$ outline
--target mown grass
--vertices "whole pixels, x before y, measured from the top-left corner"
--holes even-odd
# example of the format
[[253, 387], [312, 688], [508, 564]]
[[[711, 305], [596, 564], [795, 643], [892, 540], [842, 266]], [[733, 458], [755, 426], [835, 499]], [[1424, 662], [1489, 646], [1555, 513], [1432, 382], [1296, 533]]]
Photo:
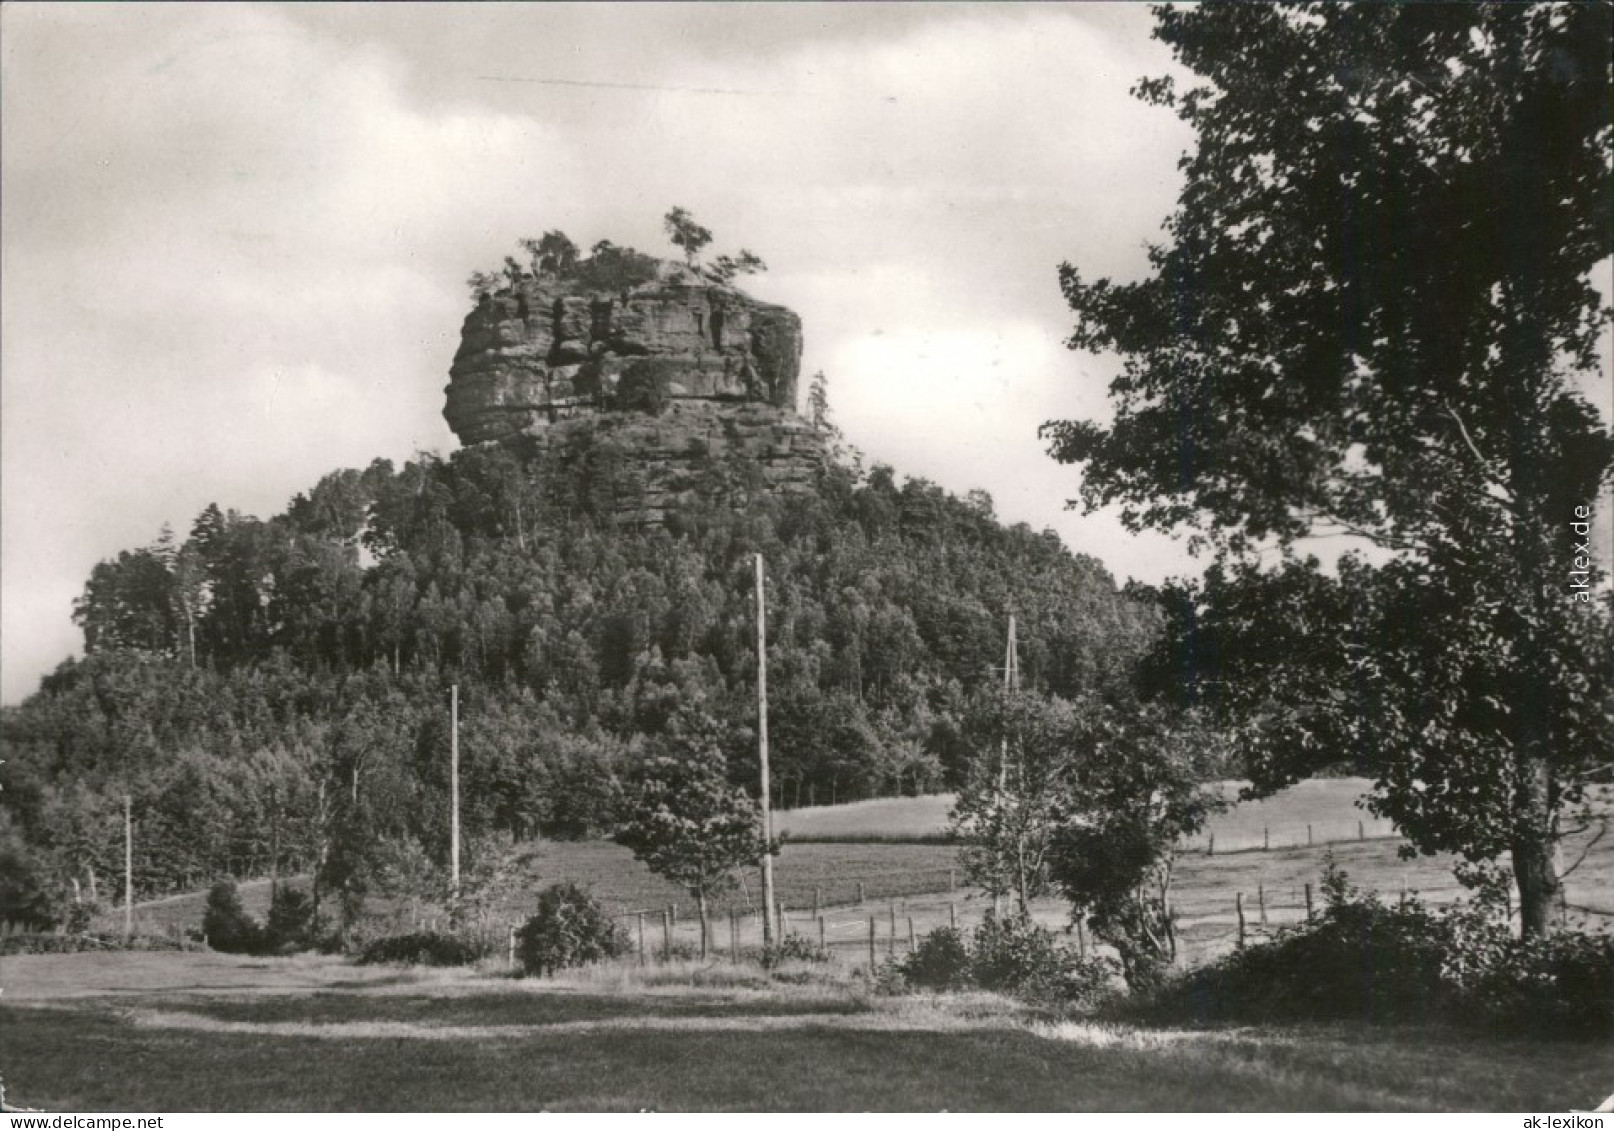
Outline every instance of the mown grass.
[[[1309, 779], [1270, 798], [1241, 802], [1211, 820], [1204, 833], [1189, 843], [1202, 848], [1213, 835], [1219, 851], [1229, 852], [1271, 847], [1305, 846], [1310, 825], [1313, 844], [1356, 839], [1359, 831], [1368, 838], [1394, 836], [1394, 826], [1357, 807], [1356, 802], [1372, 785], [1366, 778]], [[916, 797], [878, 799], [837, 806], [825, 806], [783, 811], [777, 815], [776, 826], [798, 841], [820, 840], [845, 841], [864, 836], [876, 841], [937, 839], [945, 835], [954, 794], [935, 794]], [[1232, 804], [1245, 782], [1222, 782], [1222, 793]]]
[[[355, 987], [337, 962], [259, 965], [240, 960], [229, 992], [160, 990], [122, 999], [54, 997], [44, 990], [70, 966], [105, 966], [115, 956], [79, 955], [8, 961], [7, 984], [33, 988], [28, 1003], [0, 1006], [0, 1048], [10, 1098], [49, 1110], [206, 1111], [637, 1110], [1561, 1110], [1594, 1105], [1609, 1085], [1607, 1047], [1486, 1040], [1436, 1030], [1306, 1026], [1186, 1031], [1041, 1017], [1014, 1003], [983, 994], [892, 999], [867, 995], [856, 980], [831, 974], [800, 986], [750, 982], [716, 988], [697, 985], [702, 968], [594, 970], [549, 983], [465, 974]], [[172, 986], [191, 955], [150, 956], [127, 981]], [[260, 995], [244, 993], [253, 971], [261, 975]], [[338, 989], [309, 990], [310, 976]]]

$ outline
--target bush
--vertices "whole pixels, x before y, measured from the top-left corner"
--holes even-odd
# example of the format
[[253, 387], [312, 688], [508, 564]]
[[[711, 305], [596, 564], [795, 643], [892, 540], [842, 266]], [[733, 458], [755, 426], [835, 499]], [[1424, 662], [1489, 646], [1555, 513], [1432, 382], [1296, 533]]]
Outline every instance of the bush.
[[592, 896], [574, 883], [566, 882], [550, 886], [541, 893], [536, 912], [517, 932], [517, 951], [524, 974], [545, 976], [562, 969], [618, 957], [629, 952], [631, 945], [627, 930], [610, 917]]
[[878, 992], [899, 993], [917, 989], [948, 991], [977, 987], [1043, 1003], [1089, 1003], [1109, 993], [1119, 971], [1114, 961], [1106, 957], [1083, 958], [1075, 949], [1057, 943], [1054, 933], [1027, 919], [989, 917], [976, 929], [970, 946], [954, 928], [941, 928], [927, 934], [911, 954], [889, 961], [872, 973], [873, 985]]
[[234, 881], [227, 878], [217, 881], [209, 891], [204, 911], [202, 930], [210, 947], [217, 951], [228, 953], [254, 953], [262, 944], [261, 931], [256, 921], [244, 910]]
[[1532, 940], [1517, 940], [1486, 906], [1459, 905], [1437, 913], [1416, 902], [1390, 907], [1346, 884], [1343, 873], [1329, 865], [1322, 883], [1328, 906], [1313, 922], [1280, 930], [1270, 942], [1244, 949], [1165, 987], [1145, 1008], [1177, 1019], [1266, 1021], [1347, 1019], [1376, 1023], [1452, 1021], [1494, 1030], [1549, 1035], [1614, 1035], [1614, 937], [1569, 932]]
[[431, 966], [461, 966], [474, 964], [490, 952], [484, 941], [466, 936], [440, 932], [423, 931], [377, 938], [364, 945], [357, 956], [357, 963], [367, 965], [392, 963]]
[[1463, 989], [1462, 1008], [1467, 1018], [1494, 1029], [1540, 1036], [1564, 1035], [1592, 1037], [1614, 1037], [1614, 936], [1565, 931], [1542, 939], [1514, 940]]
[[758, 953], [758, 960], [763, 969], [772, 970], [789, 961], [828, 962], [828, 954], [807, 936], [789, 932], [770, 944], [764, 946]]
[[1015, 916], [1001, 919], [989, 915], [975, 931], [971, 968], [974, 981], [980, 988], [1041, 997], [1058, 984], [1069, 958], [1056, 943], [1052, 932], [1030, 920]]
[[943, 927], [926, 934], [919, 942], [915, 950], [894, 963], [906, 985], [933, 990], [956, 990], [968, 988], [973, 982], [971, 956], [962, 936], [955, 928]]

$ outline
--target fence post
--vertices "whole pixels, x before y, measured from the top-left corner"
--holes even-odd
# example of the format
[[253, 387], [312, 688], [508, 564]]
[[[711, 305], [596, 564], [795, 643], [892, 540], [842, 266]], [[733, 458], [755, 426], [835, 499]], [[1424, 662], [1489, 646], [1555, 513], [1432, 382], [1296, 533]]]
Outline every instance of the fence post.
[[1264, 826], [1263, 833], [1263, 851], [1268, 851], [1270, 848], [1270, 829]]
[[819, 949], [822, 955], [826, 949], [826, 930], [825, 919], [821, 914], [817, 918]]
[[1358, 837], [1359, 841], [1365, 840], [1365, 831], [1363, 822], [1360, 818], [1358, 821]]
[[675, 902], [668, 905], [668, 912], [671, 925], [676, 927], [677, 923], [677, 906]]
[[865, 902], [865, 889], [863, 881], [859, 881], [857, 884], [857, 901], [860, 906]]
[[1242, 949], [1245, 945], [1246, 928], [1242, 897], [1242, 892], [1236, 893], [1235, 906], [1237, 921], [1237, 946]]
[[1213, 857], [1215, 853], [1215, 837], [1213, 833], [1208, 835], [1208, 843], [1206, 856]]
[[644, 966], [646, 962], [646, 953], [644, 911], [636, 912], [638, 941], [638, 958], [640, 966]]
[[1258, 882], [1258, 897], [1259, 919], [1260, 925], [1265, 929], [1268, 924], [1264, 894], [1264, 887], [1262, 883]]
[[[896, 922], [897, 918], [896, 911], [896, 905], [893, 900], [888, 906], [890, 936], [894, 939], [896, 932]], [[894, 941], [893, 942], [893, 951], [894, 949]]]
[[663, 937], [664, 944], [663, 953], [664, 962], [670, 962], [671, 956], [671, 910], [663, 910], [662, 915]]
[[813, 896], [812, 913], [814, 918], [820, 917], [821, 899], [821, 889], [815, 885], [813, 892]]
[[1313, 845], [1313, 831], [1312, 826], [1309, 822], [1307, 825], [1307, 846], [1310, 847]]
[[776, 920], [778, 928], [778, 935], [781, 941], [784, 938], [788, 927], [788, 921], [786, 908], [782, 901], [778, 901], [777, 906], [777, 915]]
[[516, 926], [513, 922], [508, 925], [508, 966], [513, 969], [516, 963]]
[[869, 930], [868, 936], [869, 968], [872, 976], [876, 965], [876, 920], [874, 916], [870, 916], [868, 920]]
[[908, 938], [910, 954], [917, 950], [915, 930], [913, 918], [910, 915], [907, 919]]
[[950, 901], [948, 905], [949, 913], [949, 924], [950, 928], [956, 931], [957, 927], [956, 903]]
[[1313, 918], [1313, 897], [1311, 884], [1308, 882], [1304, 885], [1306, 918], [1309, 923]]
[[1086, 945], [1085, 932], [1082, 919], [1077, 918], [1076, 923], [1076, 932], [1077, 936], [1079, 957], [1085, 960], [1086, 956]]

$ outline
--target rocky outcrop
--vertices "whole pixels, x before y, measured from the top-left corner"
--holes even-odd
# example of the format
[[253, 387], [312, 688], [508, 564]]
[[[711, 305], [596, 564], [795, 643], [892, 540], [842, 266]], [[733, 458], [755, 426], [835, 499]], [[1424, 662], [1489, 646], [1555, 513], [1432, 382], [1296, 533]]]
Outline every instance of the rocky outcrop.
[[478, 443], [532, 432], [576, 414], [615, 411], [654, 412], [676, 401], [754, 402], [794, 410], [802, 341], [799, 318], [786, 308], [760, 302], [677, 263], [653, 260], [653, 279], [610, 292], [579, 279], [530, 279], [496, 294], [484, 295], [463, 324], [461, 344], [451, 370], [444, 416], [463, 443]]
[[461, 343], [451, 368], [444, 417], [464, 444], [498, 442], [567, 463], [587, 460], [588, 474], [606, 477], [618, 516], [637, 523], [661, 523], [692, 493], [711, 498], [736, 489], [811, 490], [827, 457], [822, 437], [794, 412], [802, 344], [801, 323], [793, 311], [755, 299], [678, 263], [637, 257], [632, 278], [603, 276], [586, 261], [568, 278], [528, 278], [495, 294], [483, 294], [463, 325]]

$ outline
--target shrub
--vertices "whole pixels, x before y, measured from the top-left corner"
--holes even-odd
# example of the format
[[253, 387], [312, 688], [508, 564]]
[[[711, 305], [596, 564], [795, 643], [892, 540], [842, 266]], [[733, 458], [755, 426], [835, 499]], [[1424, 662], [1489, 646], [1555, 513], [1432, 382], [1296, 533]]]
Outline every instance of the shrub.
[[1461, 1004], [1467, 1017], [1490, 1028], [1539, 1036], [1566, 1035], [1592, 1037], [1614, 1037], [1614, 936], [1565, 931], [1542, 939], [1513, 940], [1466, 985]]
[[204, 911], [202, 929], [210, 947], [215, 950], [228, 953], [252, 953], [260, 947], [262, 941], [260, 929], [256, 921], [244, 910], [234, 881], [227, 878], [217, 881], [209, 891]]
[[490, 953], [485, 942], [471, 937], [448, 933], [424, 931], [377, 938], [364, 945], [357, 957], [358, 963], [367, 965], [391, 963], [431, 966], [461, 966], [473, 964]]
[[935, 990], [955, 990], [967, 988], [972, 984], [971, 956], [962, 936], [955, 928], [943, 927], [930, 932], [921, 939], [913, 952], [899, 960], [896, 965], [906, 984], [916, 987]]
[[1385, 906], [1372, 894], [1352, 889], [1331, 862], [1322, 883], [1328, 906], [1313, 922], [1280, 930], [1270, 942], [1246, 948], [1165, 987], [1146, 1007], [1176, 1018], [1255, 1021], [1351, 1019], [1377, 1023], [1452, 1020], [1493, 1030], [1550, 1035], [1606, 1036], [1614, 1033], [1614, 938], [1566, 931], [1543, 939], [1517, 940], [1486, 906], [1461, 905], [1436, 913], [1413, 901], [1404, 906]]
[[1057, 943], [1053, 932], [1028, 919], [1013, 917], [1002, 919], [989, 917], [976, 929], [970, 970], [975, 983], [982, 988], [1043, 1002], [1088, 1002], [1108, 993], [1119, 970], [1114, 961], [1104, 957], [1083, 958], [1075, 949]]
[[1038, 992], [1057, 983], [1066, 958], [1049, 930], [1028, 919], [1013, 916], [1000, 919], [989, 915], [975, 931], [971, 970], [975, 983], [982, 988], [1010, 993]]
[[789, 932], [770, 944], [764, 946], [758, 953], [758, 959], [763, 969], [772, 970], [789, 961], [828, 962], [828, 956], [824, 949], [804, 935]]
[[529, 975], [549, 975], [559, 970], [621, 956], [631, 949], [627, 930], [610, 917], [590, 894], [571, 881], [550, 886], [541, 893], [536, 912], [517, 932], [518, 955], [524, 972]]

